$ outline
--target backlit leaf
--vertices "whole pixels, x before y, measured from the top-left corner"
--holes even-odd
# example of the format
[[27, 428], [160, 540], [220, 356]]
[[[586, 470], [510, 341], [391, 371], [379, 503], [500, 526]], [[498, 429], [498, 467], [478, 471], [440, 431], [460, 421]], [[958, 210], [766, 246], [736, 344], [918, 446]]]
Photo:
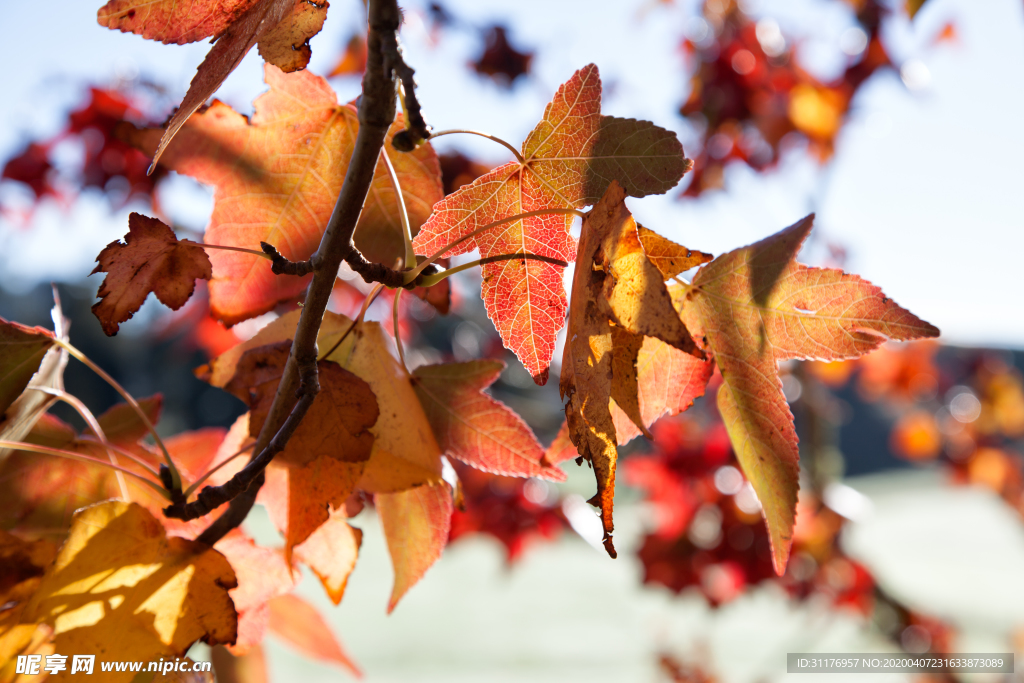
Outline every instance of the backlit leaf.
[[255, 4], [258, 0], [208, 0], [204, 3], [184, 3], [177, 0], [111, 0], [96, 13], [100, 25], [125, 32], [129, 32], [166, 43], [184, 44], [219, 35], [244, 12]]
[[[327, 456], [346, 463], [363, 463], [369, 458], [374, 436], [368, 431], [378, 419], [379, 412], [376, 400], [368, 384], [357, 376], [334, 363], [322, 361], [317, 364], [320, 390], [282, 452], [274, 458], [280, 463], [293, 465], [307, 465], [321, 456]], [[250, 435], [255, 437], [259, 435], [275, 397], [291, 348], [289, 340], [247, 350], [241, 358], [234, 376], [224, 388], [250, 404]], [[293, 405], [298, 398], [289, 397]]]
[[[215, 187], [214, 209], [203, 241], [258, 250], [260, 240], [275, 245], [289, 260], [306, 260], [317, 248], [341, 187], [350, 160], [358, 128], [356, 107], [338, 104], [336, 94], [323, 79], [306, 71], [288, 74], [269, 64], [264, 72], [270, 90], [256, 99], [251, 120], [216, 101], [207, 109], [191, 118], [161, 160], [165, 166]], [[211, 253], [214, 276], [209, 288], [213, 315], [229, 325], [270, 310], [278, 302], [302, 293], [309, 279], [272, 274], [270, 262], [253, 255], [219, 250]], [[355, 234], [356, 244], [370, 260], [392, 265], [404, 252], [396, 196], [385, 166], [379, 162]], [[385, 147], [398, 175], [413, 232], [419, 228], [442, 193], [437, 155], [428, 143], [405, 155]], [[125, 133], [137, 147], [151, 154], [161, 134], [159, 128]], [[400, 115], [389, 132], [390, 136], [405, 126]]]
[[[212, 645], [235, 642], [237, 617], [228, 591], [237, 584], [229, 562], [218, 552], [182, 538], [167, 538], [161, 522], [139, 505], [110, 500], [76, 512], [68, 537], [21, 616], [24, 624], [43, 623], [53, 628], [55, 651], [62, 653], [95, 653], [109, 659], [142, 661], [183, 656], [192, 644], [200, 639]], [[104, 674], [109, 681], [132, 681], [134, 672]]]
[[447, 542], [451, 524], [451, 516], [454, 508], [451, 493], [447, 484], [426, 485], [397, 493], [379, 494], [374, 498], [384, 531], [395, 574], [395, 581], [388, 607], [389, 614], [411, 587], [417, 583], [440, 556]]
[[334, 604], [338, 605], [343, 597], [349, 576], [354, 568], [362, 541], [362, 531], [349, 525], [343, 513], [332, 513], [328, 521], [319, 527], [301, 544], [294, 548], [294, 557], [308, 566], [317, 575]]
[[[574, 74], [556, 93], [540, 122], [522, 145], [523, 162], [514, 161], [496, 168], [439, 202], [413, 244], [418, 254], [432, 254], [483, 225], [517, 214], [547, 208], [578, 208], [598, 201], [611, 180], [617, 180], [635, 196], [666, 192], [677, 183], [689, 166], [674, 134], [647, 123], [600, 116], [601, 83], [596, 65], [588, 65]], [[488, 314], [506, 346], [514, 351], [538, 384], [545, 384], [557, 333], [565, 319], [566, 305], [561, 266], [536, 260], [511, 260], [482, 265], [482, 293]], [[573, 220], [571, 215], [541, 215], [506, 224], [469, 239], [446, 253], [450, 256], [478, 249], [482, 257], [527, 252], [571, 262], [576, 252], [568, 229]]]
[[53, 346], [54, 333], [39, 327], [29, 327], [0, 318], [0, 417], [20, 395], [21, 395], [40, 366], [48, 350]]
[[350, 657], [345, 653], [330, 627], [318, 610], [307, 602], [294, 594], [286, 594], [273, 599], [269, 604], [269, 629], [274, 634], [302, 653], [320, 660], [338, 664], [354, 676], [361, 679], [362, 674]]
[[440, 446], [448, 454], [484, 471], [510, 476], [530, 477], [535, 476], [561, 481], [566, 478], [562, 470], [542, 465], [543, 450], [528, 425], [510, 409], [484, 392], [498, 377], [506, 365], [500, 360], [478, 360], [464, 363], [451, 363], [422, 366], [413, 371], [413, 385]]
[[605, 547], [612, 558], [616, 555], [611, 538], [618, 437], [612, 414], [613, 401], [641, 430], [646, 430], [638, 399], [637, 359], [645, 336], [658, 338], [684, 352], [702, 356], [674, 309], [662, 273], [642, 249], [635, 222], [624, 204], [625, 192], [614, 180], [601, 200], [584, 220], [573, 284], [567, 339], [564, 350], [559, 390], [566, 403], [568, 435], [582, 457], [592, 463], [597, 479], [597, 495], [589, 502], [601, 508]]
[[718, 406], [739, 460], [762, 505], [770, 536], [776, 572], [782, 575], [788, 559], [794, 525], [799, 473], [797, 439], [792, 417], [778, 375], [778, 361], [792, 358], [830, 360], [854, 358], [870, 351], [888, 339], [903, 340], [937, 336], [939, 331], [885, 297], [879, 288], [859, 278], [834, 269], [810, 268], [794, 260], [813, 223], [811, 215], [790, 227], [758, 243], [725, 254], [699, 270], [688, 290], [677, 290], [685, 323], [715, 358], [724, 381], [718, 392]]
[[107, 274], [98, 291], [99, 302], [91, 308], [108, 336], [116, 334], [120, 323], [134, 316], [151, 291], [163, 303], [173, 310], [180, 308], [193, 294], [196, 279], [210, 279], [212, 275], [211, 263], [203, 248], [190, 240], [178, 240], [172, 229], [157, 219], [133, 213], [129, 216], [129, 232], [123, 241], [113, 241], [99, 253], [93, 274], [102, 272]]

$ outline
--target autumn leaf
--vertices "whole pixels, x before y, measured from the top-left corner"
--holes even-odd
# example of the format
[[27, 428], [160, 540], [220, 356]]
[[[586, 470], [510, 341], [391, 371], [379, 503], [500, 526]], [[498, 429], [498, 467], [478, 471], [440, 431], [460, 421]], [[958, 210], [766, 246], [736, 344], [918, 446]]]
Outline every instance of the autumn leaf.
[[778, 374], [778, 361], [789, 359], [839, 360], [857, 357], [874, 349], [888, 339], [905, 340], [938, 336], [939, 330], [893, 303], [879, 288], [859, 278], [834, 269], [810, 268], [794, 261], [813, 223], [811, 215], [790, 227], [758, 243], [727, 253], [699, 270], [690, 286], [676, 291], [684, 322], [718, 363], [724, 381], [717, 394], [718, 407], [739, 460], [762, 505], [771, 541], [774, 567], [781, 576], [786, 566], [792, 540], [799, 476], [797, 437]]
[[294, 548], [293, 555], [296, 559], [305, 564], [317, 575], [334, 605], [339, 605], [344, 594], [349, 576], [354, 568], [362, 542], [362, 531], [350, 525], [342, 512], [331, 513], [329, 520], [321, 525], [301, 544]]
[[[340, 190], [351, 157], [358, 128], [357, 111], [352, 104], [338, 105], [337, 96], [325, 80], [306, 71], [288, 74], [268, 64], [264, 72], [270, 90], [256, 99], [250, 120], [218, 101], [189, 120], [161, 160], [167, 167], [215, 187], [213, 215], [203, 240], [207, 243], [257, 249], [261, 240], [275, 246], [287, 258], [298, 261], [308, 259], [318, 246]], [[309, 278], [273, 274], [268, 260], [244, 253], [219, 250], [211, 254], [214, 275], [209, 287], [212, 315], [229, 325], [268, 311], [280, 301], [293, 298], [304, 290]], [[369, 260], [392, 265], [405, 254], [396, 194], [385, 165], [379, 162], [355, 232], [355, 243]], [[398, 175], [412, 230], [417, 231], [442, 193], [439, 164], [429, 143], [406, 155], [385, 149]], [[123, 136], [148, 154], [153, 151], [161, 134], [160, 129], [125, 130]], [[403, 129], [405, 124], [399, 115], [388, 135]]]
[[422, 366], [413, 371], [413, 386], [440, 446], [448, 454], [484, 471], [509, 476], [531, 477], [535, 476], [562, 482], [566, 478], [562, 470], [542, 464], [543, 450], [528, 425], [510, 409], [484, 392], [498, 377], [506, 366], [501, 360], [479, 360], [463, 363], [451, 363]]
[[[0, 462], [0, 523], [36, 533], [60, 534], [67, 529], [72, 513], [78, 508], [122, 495], [115, 472], [101, 465], [23, 451], [14, 451]], [[110, 455], [92, 434], [79, 435], [73, 427], [51, 414], [43, 414], [24, 439], [29, 443], [87, 455], [107, 461]], [[156, 457], [144, 446], [138, 443], [141, 421], [134, 412], [125, 411], [121, 403], [97, 417], [97, 422], [113, 445], [129, 452], [151, 465], [157, 462]], [[151, 511], [158, 511], [167, 501], [131, 477], [124, 481], [134, 500], [146, 502]], [[158, 396], [140, 400], [140, 405], [152, 422], [156, 424], [162, 403]], [[119, 454], [114, 456], [118, 465], [143, 474], [143, 469]]]
[[[362, 464], [369, 458], [374, 436], [368, 431], [377, 421], [379, 413], [376, 399], [368, 384], [357, 376], [334, 363], [323, 361], [317, 363], [320, 390], [282, 452], [274, 457], [281, 464], [300, 466], [306, 465], [324, 455], [345, 463]], [[282, 341], [248, 350], [241, 357], [233, 377], [224, 388], [250, 404], [250, 436], [257, 437], [261, 431], [274, 399], [291, 350], [291, 341]]]
[[239, 530], [234, 530], [215, 544], [215, 548], [228, 560], [236, 576], [237, 586], [228, 592], [238, 614], [237, 629], [237, 638], [234, 644], [228, 645], [228, 649], [236, 656], [244, 655], [252, 647], [262, 641], [268, 624], [270, 601], [291, 591], [295, 586], [300, 575], [293, 576], [292, 569], [280, 549], [261, 547]]
[[120, 323], [130, 319], [140, 308], [151, 291], [160, 301], [173, 310], [179, 309], [193, 294], [196, 279], [210, 279], [212, 275], [211, 263], [203, 248], [190, 240], [178, 240], [172, 229], [157, 219], [133, 213], [129, 217], [129, 232], [123, 240], [112, 242], [100, 252], [94, 273], [108, 273], [98, 291], [99, 302], [91, 308], [108, 336], [116, 335]]
[[374, 498], [384, 531], [395, 574], [395, 580], [388, 607], [389, 614], [411, 587], [417, 583], [440, 556], [447, 542], [454, 508], [451, 493], [447, 484], [427, 485], [396, 493], [379, 494]]
[[270, 683], [267, 671], [266, 659], [261, 645], [253, 645], [245, 655], [239, 656], [232, 655], [226, 648], [219, 646], [211, 649], [210, 656], [217, 683]]
[[188, 119], [220, 86], [253, 46], [259, 43], [259, 53], [268, 62], [287, 72], [304, 69], [312, 55], [308, 41], [322, 29], [329, 3], [312, 0], [229, 0], [225, 2], [202, 0], [198, 3], [179, 3], [168, 0], [142, 3], [135, 0], [110, 0], [98, 13], [98, 23], [113, 29], [131, 32], [167, 43], [184, 43], [214, 36], [213, 46], [199, 67], [181, 104], [168, 122], [153, 155], [152, 170], [173, 138]]
[[[52, 628], [57, 653], [96, 653], [105, 659], [142, 661], [184, 656], [193, 643], [200, 639], [211, 645], [235, 642], [237, 617], [228, 591], [236, 585], [235, 576], [227, 560], [219, 552], [182, 538], [167, 538], [163, 527], [153, 515], [138, 505], [113, 500], [77, 511], [69, 535], [22, 614], [22, 624], [44, 623]], [[107, 681], [131, 681], [135, 673], [107, 674]]]
[[97, 12], [98, 23], [108, 28], [137, 34], [148, 39], [158, 40], [164, 43], [186, 44], [221, 34], [248, 9], [255, 5], [258, 0], [222, 0], [205, 11], [197, 10], [195, 3], [183, 3], [177, 0], [111, 0]]
[[[68, 351], [64, 347], [55, 346], [46, 351], [39, 366], [17, 398], [0, 412], [0, 439], [10, 441], [21, 441], [30, 433], [37, 421], [58, 398], [45, 390], [63, 391], [63, 373], [69, 358]], [[67, 342], [70, 322], [63, 314], [58, 297], [55, 296], [55, 306], [50, 310], [55, 328], [53, 334], [56, 340]], [[18, 372], [14, 370], [7, 381], [14, 385], [0, 385], [6, 387], [1, 391], [9, 391], [18, 385]], [[13, 452], [8, 449], [0, 449], [0, 464]], [[10, 358], [9, 352], [4, 352], [4, 358]]]
[[361, 671], [344, 651], [328, 624], [318, 610], [307, 602], [294, 594], [286, 594], [275, 598], [269, 602], [269, 619], [268, 626], [271, 633], [280, 638], [302, 653], [320, 660], [340, 665], [352, 675], [358, 678], [363, 677]]
[[[406, 372], [390, 351], [391, 341], [378, 322], [361, 322], [327, 358], [346, 368], [368, 383], [380, 405], [380, 418], [370, 430], [375, 438], [371, 455], [358, 488], [375, 493], [389, 493], [441, 482], [441, 450]], [[344, 317], [328, 314], [336, 319]]]
[[[522, 145], [522, 159], [496, 168], [441, 201], [414, 241], [417, 254], [433, 254], [488, 223], [521, 213], [550, 208], [578, 208], [598, 201], [611, 180], [617, 180], [633, 196], [663, 193], [675, 185], [690, 166], [675, 135], [650, 123], [600, 116], [601, 83], [596, 65], [589, 65], [580, 70], [558, 89], [544, 116]], [[506, 346], [515, 352], [538, 384], [545, 384], [557, 332], [563, 325], [567, 307], [560, 266], [539, 260], [514, 260], [483, 264], [482, 294], [488, 313]], [[568, 232], [572, 215], [541, 215], [518, 220], [470, 238], [445, 253], [450, 256], [479, 249], [482, 257], [526, 252], [570, 262], [575, 256], [574, 241]]]
[[22, 623], [22, 615], [31, 598], [37, 590], [46, 569], [51, 564], [57, 553], [56, 545], [46, 540], [28, 541], [0, 530], [0, 604], [3, 608], [0, 612], [0, 681], [15, 681], [17, 656], [38, 654], [45, 655], [53, 653], [52, 628], [44, 624]]
[[23, 392], [42, 363], [47, 351], [54, 345], [54, 333], [39, 327], [29, 327], [0, 318], [0, 417]]
[[[637, 225], [624, 205], [625, 191], [613, 180], [601, 201], [589, 213], [583, 224], [574, 278], [567, 339], [564, 350], [559, 390], [566, 403], [568, 434], [579, 454], [593, 465], [597, 481], [597, 495], [589, 502], [601, 508], [605, 548], [612, 557], [616, 555], [611, 538], [618, 437], [612, 415], [612, 401], [644, 432], [648, 431], [639, 408], [637, 361], [645, 336], [659, 339], [685, 353], [703, 357], [675, 310], [661, 271], [647, 256], [640, 241]], [[680, 259], [690, 252], [675, 245]], [[702, 259], [690, 254], [695, 266]], [[672, 243], [662, 238], [662, 249]]]

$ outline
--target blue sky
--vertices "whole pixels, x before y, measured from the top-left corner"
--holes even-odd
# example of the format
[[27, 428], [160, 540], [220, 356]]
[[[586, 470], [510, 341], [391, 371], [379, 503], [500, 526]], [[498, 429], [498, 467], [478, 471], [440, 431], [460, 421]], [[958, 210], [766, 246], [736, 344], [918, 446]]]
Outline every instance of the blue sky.
[[[1024, 252], [1024, 202], [1019, 165], [1024, 155], [1024, 8], [1018, 0], [930, 0], [913, 25], [902, 18], [891, 23], [886, 38], [896, 61], [918, 60], [928, 69], [928, 86], [911, 92], [895, 73], [878, 74], [858, 94], [827, 179], [820, 168], [794, 153], [777, 171], [759, 176], [739, 168], [727, 176], [727, 189], [695, 201], [680, 202], [675, 194], [632, 201], [631, 208], [643, 224], [693, 248], [719, 253], [757, 240], [790, 224], [815, 208], [820, 235], [849, 249], [847, 268], [880, 285], [893, 299], [941, 328], [947, 343], [1024, 347], [1024, 277], [1019, 259]], [[605, 2], [523, 0], [513, 5], [452, 0], [445, 4], [459, 16], [477, 23], [508, 22], [514, 45], [539, 49], [533, 75], [508, 93], [462, 68], [480, 48], [476, 36], [450, 31], [437, 46], [430, 42], [422, 17], [423, 2], [409, 1], [403, 38], [409, 60], [417, 69], [420, 97], [435, 128], [481, 128], [518, 144], [536, 121], [555, 88], [576, 69], [592, 61], [599, 65], [606, 88], [604, 113], [648, 119], [678, 132], [689, 150], [690, 134], [676, 110], [687, 89], [678, 42], [696, 7], [690, 0], [667, 6], [648, 0]], [[168, 46], [100, 28], [95, 22], [96, 3], [56, 0], [47, 4], [43, 29], [38, 5], [10, 2], [3, 10], [0, 39], [7, 61], [0, 104], [0, 157], [12, 154], [30, 137], [56, 132], [67, 108], [83, 101], [83, 84], [139, 74], [167, 84], [180, 98], [208, 45]], [[0, 282], [15, 287], [40, 279], [76, 280], [87, 275], [100, 248], [125, 232], [127, 210], [112, 214], [98, 197], [87, 197], [70, 210], [45, 206], [29, 230], [0, 221]], [[827, 76], [839, 64], [839, 38], [852, 21], [849, 10], [839, 0], [764, 0], [744, 3], [751, 15], [776, 17], [786, 34], [800, 38], [806, 67]], [[334, 0], [324, 32], [313, 40], [313, 72], [325, 72], [358, 22], [362, 5], [356, 0]], [[217, 95], [245, 113], [263, 88], [261, 61], [253, 51]], [[173, 217], [200, 228], [209, 214], [209, 194], [181, 181], [165, 199]], [[503, 148], [483, 140], [451, 135], [438, 141], [438, 148], [460, 147], [495, 162], [507, 160]], [[948, 20], [956, 22], [959, 43], [932, 46], [931, 39]], [[343, 101], [357, 95], [358, 83], [351, 79], [334, 82]]]

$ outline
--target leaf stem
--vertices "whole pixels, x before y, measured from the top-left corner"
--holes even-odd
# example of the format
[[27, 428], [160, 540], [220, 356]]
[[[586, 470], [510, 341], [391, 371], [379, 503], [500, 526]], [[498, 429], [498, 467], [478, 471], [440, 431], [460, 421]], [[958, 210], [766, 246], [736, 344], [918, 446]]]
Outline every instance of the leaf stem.
[[405, 275], [405, 283], [408, 284], [416, 280], [422, 271], [454, 247], [486, 231], [503, 224], [534, 216], [554, 214], [570, 214], [585, 217], [585, 213], [576, 209], [568, 208], [548, 208], [514, 215], [489, 223], [470, 232], [449, 244], [428, 258], [411, 271], [407, 271]]
[[55, 339], [55, 343], [67, 351], [71, 355], [91, 369], [120, 394], [136, 413], [154, 439], [155, 443], [161, 451], [171, 474], [174, 490], [181, 490], [181, 477], [179, 472], [172, 460], [167, 449], [151, 421], [133, 396], [126, 391], [122, 386], [100, 367], [69, 342], [59, 339]]
[[[102, 431], [92, 413], [77, 397], [64, 391], [49, 387], [29, 387], [27, 388], [49, 394], [68, 403], [78, 412], [94, 431], [100, 444], [118, 454], [122, 455], [154, 475], [159, 478], [159, 472], [150, 464], [141, 458], [127, 450], [105, 440], [105, 436]], [[91, 437], [83, 436], [85, 440]]]
[[512, 260], [536, 260], [554, 264], [563, 267], [568, 267], [568, 262], [556, 258], [523, 252], [525, 253], [518, 253], [497, 255], [483, 258], [448, 269], [420, 279], [420, 286], [428, 287], [436, 284], [456, 273], [481, 265], [488, 263]]
[[403, 268], [415, 263], [416, 257], [412, 244], [411, 227], [403, 192], [397, 174], [389, 157], [383, 147], [380, 154], [389, 173], [392, 184], [396, 193], [396, 201], [398, 206], [400, 219], [402, 226], [402, 232], [405, 249], [405, 256], [403, 262]]
[[394, 336], [400, 359], [402, 366], [407, 376], [410, 374], [407, 365], [403, 345], [400, 334], [399, 323], [399, 302], [403, 289], [399, 288], [395, 290], [393, 305], [393, 320]]
[[33, 452], [46, 455], [51, 455], [93, 464], [112, 469], [135, 478], [149, 486], [165, 498], [170, 499], [170, 494], [160, 485], [144, 476], [130, 470], [95, 457], [74, 452], [21, 442], [0, 440], [0, 448]]
[[468, 134], [475, 135], [489, 139], [502, 145], [511, 151], [519, 163], [526, 162], [520, 152], [512, 145], [506, 141], [496, 136], [480, 131], [465, 129], [450, 129], [430, 134], [431, 139], [450, 134]]
[[235, 459], [253, 448], [254, 444], [250, 444], [242, 448], [219, 464], [209, 470], [200, 477], [182, 493], [185, 500], [203, 483], [211, 476], [220, 469]]
[[195, 245], [208, 249], [232, 251], [240, 252], [258, 256], [267, 260], [272, 260], [271, 256], [262, 251], [245, 248], [226, 245], [220, 245], [198, 242], [194, 242]]
[[[93, 431], [102, 446], [106, 451], [111, 464], [117, 467], [119, 463], [110, 443], [94, 415], [88, 407], [77, 397], [64, 391], [47, 387], [31, 387], [34, 389], [52, 395], [71, 406], [85, 421]], [[116, 476], [123, 499], [127, 502], [131, 502], [123, 472], [116, 471]]]

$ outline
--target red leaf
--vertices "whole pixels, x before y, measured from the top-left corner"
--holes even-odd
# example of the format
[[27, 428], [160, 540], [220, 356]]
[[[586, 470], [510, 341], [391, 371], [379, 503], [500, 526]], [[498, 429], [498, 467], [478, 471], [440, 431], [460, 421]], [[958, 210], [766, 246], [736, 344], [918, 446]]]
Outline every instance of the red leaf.
[[161, 302], [174, 310], [180, 308], [193, 294], [196, 279], [210, 279], [212, 275], [211, 263], [202, 247], [188, 240], [178, 240], [171, 228], [160, 221], [133, 212], [129, 217], [129, 232], [124, 242], [113, 241], [99, 254], [93, 274], [103, 272], [108, 273], [98, 291], [99, 302], [91, 308], [108, 336], [116, 335], [120, 323], [130, 319], [139, 309], [151, 291]]
[[286, 594], [273, 599], [269, 604], [270, 615], [268, 625], [272, 633], [284, 640], [301, 652], [313, 657], [340, 665], [357, 678], [362, 678], [362, 673], [344, 651], [318, 610], [304, 600], [293, 594]]

